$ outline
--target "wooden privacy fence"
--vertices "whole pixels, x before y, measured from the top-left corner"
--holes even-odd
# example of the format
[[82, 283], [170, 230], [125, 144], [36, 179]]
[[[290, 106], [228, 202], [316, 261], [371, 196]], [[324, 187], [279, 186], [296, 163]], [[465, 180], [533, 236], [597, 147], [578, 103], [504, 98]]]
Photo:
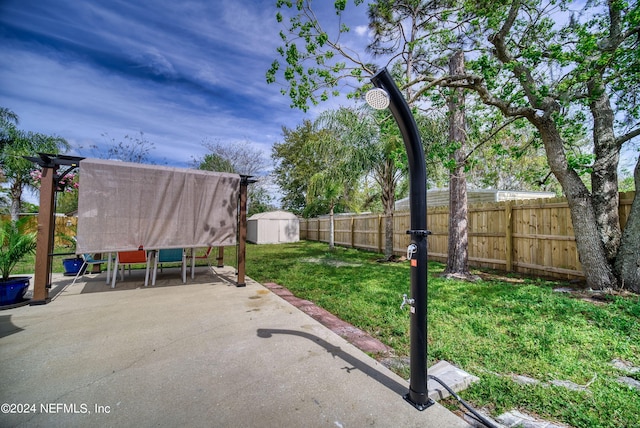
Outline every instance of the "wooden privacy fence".
[[[73, 247], [73, 239], [76, 235], [77, 221], [77, 217], [61, 216], [55, 216], [55, 228], [54, 245], [58, 246]], [[26, 226], [29, 231], [36, 232], [37, 230], [37, 214], [22, 215], [20, 216], [29, 218]], [[1, 221], [10, 221], [10, 215], [4, 215], [0, 217]]]
[[[565, 279], [579, 279], [584, 278], [577, 251], [572, 223], [566, 198], [554, 198], [469, 205], [468, 213], [469, 261], [472, 266]], [[384, 252], [384, 215], [358, 215], [354, 216], [334, 216], [334, 240], [336, 245], [380, 252]], [[431, 233], [428, 239], [428, 259], [446, 262], [447, 252], [449, 207], [435, 207], [427, 209], [427, 226]], [[329, 218], [300, 219], [300, 239], [329, 242]], [[394, 253], [398, 255], [405, 254], [411, 238], [405, 233], [410, 227], [410, 212], [395, 212], [393, 220], [394, 228], [393, 239]], [[621, 193], [619, 211], [622, 225], [626, 224], [635, 192]]]

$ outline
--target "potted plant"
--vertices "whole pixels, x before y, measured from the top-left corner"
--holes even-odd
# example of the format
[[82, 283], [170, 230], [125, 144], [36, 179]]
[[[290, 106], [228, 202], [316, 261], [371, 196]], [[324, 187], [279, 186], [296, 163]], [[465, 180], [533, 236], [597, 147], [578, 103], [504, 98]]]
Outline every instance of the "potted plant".
[[2, 221], [0, 228], [0, 274], [2, 275], [0, 281], [0, 306], [9, 305], [18, 303], [22, 300], [31, 280], [29, 276], [10, 277], [11, 272], [19, 261], [25, 256], [34, 253], [36, 248], [36, 232], [23, 233], [24, 219], [16, 222], [10, 221]]
[[62, 260], [63, 265], [64, 269], [64, 276], [75, 276], [79, 271], [83, 264], [83, 260], [78, 255], [74, 258], [66, 258]]
[[[78, 255], [76, 255], [72, 258], [64, 258], [62, 262], [64, 269], [64, 276], [74, 276], [78, 273], [81, 268], [83, 264], [83, 259]], [[70, 236], [63, 233], [59, 233], [57, 237], [60, 241], [65, 243], [69, 251], [75, 252], [76, 246], [76, 242], [75, 237]]]

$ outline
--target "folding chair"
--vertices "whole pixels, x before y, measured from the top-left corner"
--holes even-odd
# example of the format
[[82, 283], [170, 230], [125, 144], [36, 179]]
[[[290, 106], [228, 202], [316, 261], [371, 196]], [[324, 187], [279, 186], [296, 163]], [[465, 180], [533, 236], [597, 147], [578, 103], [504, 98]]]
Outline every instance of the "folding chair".
[[82, 254], [83, 261], [82, 265], [71, 284], [72, 286], [81, 274], [83, 275], [89, 265], [93, 266], [97, 264], [107, 264], [107, 270], [106, 283], [108, 284], [110, 279], [111, 259], [111, 253], [106, 259], [95, 259], [89, 254]]
[[124, 280], [124, 266], [128, 264], [131, 269], [131, 264], [135, 264], [146, 263], [145, 282], [146, 287], [148, 283], [150, 261], [147, 256], [147, 251], [140, 249], [140, 250], [117, 252], [113, 274], [111, 288], [115, 288], [116, 279], [119, 265], [122, 265], [121, 280]]
[[171, 263], [181, 263], [181, 270], [182, 282], [186, 284], [186, 257], [184, 249], [180, 248], [175, 249], [160, 249], [155, 253], [153, 271], [152, 277], [152, 281], [151, 285], [154, 286], [156, 282], [158, 264]]
[[190, 252], [187, 256], [187, 258], [191, 259], [191, 279], [194, 279], [195, 275], [195, 266], [196, 260], [207, 260], [208, 268], [211, 269], [211, 262], [209, 258], [212, 248], [210, 245], [207, 249], [205, 254], [200, 256], [196, 255], [196, 248], [190, 248]]

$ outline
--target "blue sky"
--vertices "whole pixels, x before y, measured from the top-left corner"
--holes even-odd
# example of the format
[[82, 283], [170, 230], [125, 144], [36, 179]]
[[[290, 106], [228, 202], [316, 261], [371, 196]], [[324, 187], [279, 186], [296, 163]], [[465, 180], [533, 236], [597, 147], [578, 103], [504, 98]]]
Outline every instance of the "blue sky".
[[[268, 158], [273, 143], [281, 140], [281, 126], [296, 127], [305, 117], [313, 119], [320, 110], [347, 103], [344, 99], [321, 105], [306, 114], [290, 108], [290, 99], [281, 95], [279, 86], [266, 84], [265, 73], [277, 55], [280, 25], [275, 20], [275, 0], [125, 0], [58, 0], [0, 0], [0, 106], [7, 107], [19, 115], [21, 129], [65, 137], [75, 149], [72, 154], [91, 156], [90, 145], [122, 140], [125, 135], [135, 136], [144, 131], [145, 138], [156, 145], [152, 153], [155, 162], [177, 166], [188, 166], [192, 158], [204, 155], [203, 141], [227, 144], [249, 143], [262, 150]], [[363, 31], [353, 31], [349, 42], [364, 49], [367, 42]], [[366, 8], [359, 8], [350, 26], [366, 25]], [[322, 13], [332, 13], [332, 1], [318, 1], [313, 4]]]
[[[19, 115], [21, 129], [65, 137], [74, 148], [72, 155], [92, 156], [90, 144], [102, 145], [144, 132], [145, 138], [155, 144], [152, 155], [156, 163], [185, 167], [206, 153], [203, 142], [219, 142], [223, 144], [249, 144], [263, 151], [268, 160], [273, 143], [282, 141], [281, 126], [295, 128], [305, 117], [312, 119], [321, 111], [350, 103], [344, 98], [332, 99], [313, 108], [306, 114], [290, 107], [290, 100], [280, 94], [280, 86], [266, 84], [265, 73], [277, 55], [281, 26], [276, 21], [275, 0], [0, 0], [0, 106], [9, 108]], [[366, 7], [347, 8], [346, 24], [353, 30], [340, 41], [367, 59]], [[338, 24], [333, 11], [333, 0], [315, 0], [314, 7], [323, 21]], [[627, 150], [621, 165], [631, 167], [635, 156]]]

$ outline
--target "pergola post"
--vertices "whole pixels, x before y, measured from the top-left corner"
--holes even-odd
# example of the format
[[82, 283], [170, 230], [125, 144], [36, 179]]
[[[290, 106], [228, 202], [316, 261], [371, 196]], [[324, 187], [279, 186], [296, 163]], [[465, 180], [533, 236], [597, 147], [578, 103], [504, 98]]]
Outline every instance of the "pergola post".
[[[85, 158], [72, 156], [38, 153], [38, 156], [24, 156], [24, 158], [42, 167], [42, 173], [40, 191], [40, 202], [37, 226], [36, 254], [33, 296], [29, 305], [43, 305], [50, 301], [48, 290], [50, 285], [55, 224], [54, 218], [55, 206], [55, 194], [59, 181], [79, 165], [79, 161]], [[58, 166], [67, 166], [68, 168], [58, 175]]]
[[237, 260], [237, 272], [238, 278], [237, 283], [237, 287], [242, 287], [246, 286], [245, 277], [246, 255], [247, 222], [247, 203], [248, 185], [257, 182], [248, 175], [241, 175], [239, 198], [238, 235]]
[[30, 303], [32, 305], [41, 305], [49, 302], [48, 289], [50, 285], [51, 259], [50, 254], [53, 247], [54, 225], [55, 195], [55, 177], [58, 167], [57, 165], [47, 165], [42, 167], [42, 174], [40, 190], [40, 201], [39, 212], [37, 218], [37, 242], [33, 298]]
[[245, 277], [246, 252], [247, 218], [247, 194], [249, 179], [248, 181], [249, 176], [241, 176], [240, 186], [239, 203], [238, 245], [237, 264], [237, 287], [242, 287], [246, 286]]
[[217, 263], [217, 267], [220, 268], [224, 266], [224, 248], [225, 247], [222, 246], [218, 247], [218, 254], [216, 258]]

